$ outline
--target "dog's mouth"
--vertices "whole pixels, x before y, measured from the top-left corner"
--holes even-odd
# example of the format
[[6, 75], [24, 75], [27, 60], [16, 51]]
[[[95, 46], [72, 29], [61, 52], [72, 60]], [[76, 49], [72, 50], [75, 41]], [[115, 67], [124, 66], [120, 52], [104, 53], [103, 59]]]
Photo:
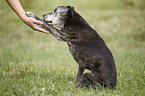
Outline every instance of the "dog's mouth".
[[50, 25], [59, 25], [60, 24], [60, 20], [59, 22], [55, 17], [54, 19], [54, 15], [52, 13], [48, 13], [50, 14], [43, 15], [43, 21]]
[[63, 28], [64, 24], [62, 20], [61, 22], [57, 17], [57, 19], [52, 16], [54, 15], [50, 14], [51, 15], [46, 14], [48, 15], [43, 15], [43, 21], [47, 24], [51, 26], [56, 27]]
[[45, 22], [49, 24], [53, 23], [53, 21], [45, 21], [44, 19]]
[[47, 13], [49, 14], [44, 14], [43, 17], [43, 21], [51, 25], [52, 23], [53, 25], [53, 20], [54, 22], [53, 17], [54, 17], [52, 13]]
[[43, 21], [49, 25], [55, 27], [64, 28], [65, 21], [66, 21], [68, 17], [66, 13], [65, 12], [62, 14], [59, 12], [60, 13], [56, 12], [51, 12], [53, 13], [44, 14], [43, 17]]

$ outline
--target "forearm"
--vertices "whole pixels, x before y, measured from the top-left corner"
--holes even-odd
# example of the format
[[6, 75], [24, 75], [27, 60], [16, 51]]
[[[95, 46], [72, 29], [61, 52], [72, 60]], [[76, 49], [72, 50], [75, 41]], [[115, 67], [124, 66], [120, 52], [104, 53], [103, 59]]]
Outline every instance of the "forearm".
[[39, 27], [38, 25], [43, 25], [43, 22], [39, 20], [37, 20], [31, 17], [28, 17], [25, 12], [19, 1], [20, 0], [6, 0], [7, 2], [10, 6], [15, 12], [23, 21], [23, 22], [35, 30], [40, 31], [46, 33], [50, 33], [48, 31], [44, 30], [44, 29]]
[[7, 2], [10, 6], [15, 12], [23, 21], [26, 20], [27, 17], [24, 10], [19, 1], [20, 0], [6, 0]]

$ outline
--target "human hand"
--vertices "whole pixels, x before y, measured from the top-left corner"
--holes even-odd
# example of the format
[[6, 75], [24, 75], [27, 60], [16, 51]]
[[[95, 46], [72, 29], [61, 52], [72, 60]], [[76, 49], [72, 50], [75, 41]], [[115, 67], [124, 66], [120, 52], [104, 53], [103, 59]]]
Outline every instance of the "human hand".
[[6, 0], [7, 2], [10, 6], [16, 13], [23, 21], [25, 23], [33, 29], [41, 32], [48, 33], [50, 32], [40, 27], [41, 26], [43, 25], [43, 22], [38, 20], [33, 19], [35, 18], [29, 17], [26, 15], [24, 10], [19, 1], [20, 0]]
[[46, 30], [39, 26], [44, 24], [42, 23], [44, 22], [34, 19], [35, 18], [24, 16], [26, 17], [22, 18], [23, 22], [27, 24], [28, 26], [37, 31], [38, 31], [49, 34], [49, 31]]

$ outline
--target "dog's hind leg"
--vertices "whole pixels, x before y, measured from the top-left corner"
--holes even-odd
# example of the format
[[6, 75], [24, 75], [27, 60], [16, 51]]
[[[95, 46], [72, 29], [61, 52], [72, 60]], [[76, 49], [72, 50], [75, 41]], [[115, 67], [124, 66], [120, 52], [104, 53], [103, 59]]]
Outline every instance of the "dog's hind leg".
[[83, 73], [85, 69], [80, 66], [79, 67], [77, 77], [76, 83], [77, 81], [78, 83], [78, 81], [80, 77]]
[[77, 82], [76, 83], [76, 87], [81, 87], [79, 88], [84, 87], [98, 88], [101, 89], [102, 88], [101, 84], [102, 86], [101, 81], [98, 76], [97, 78], [95, 74], [96, 73], [86, 73], [84, 74], [79, 77]]

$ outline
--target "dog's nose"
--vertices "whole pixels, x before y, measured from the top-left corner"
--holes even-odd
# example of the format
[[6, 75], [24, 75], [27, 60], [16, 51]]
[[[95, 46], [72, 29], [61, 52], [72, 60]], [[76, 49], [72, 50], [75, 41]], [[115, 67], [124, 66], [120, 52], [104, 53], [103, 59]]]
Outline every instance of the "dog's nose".
[[44, 17], [48, 14], [44, 14], [43, 17]]
[[47, 14], [44, 14], [43, 17], [44, 22], [47, 18], [48, 17]]

